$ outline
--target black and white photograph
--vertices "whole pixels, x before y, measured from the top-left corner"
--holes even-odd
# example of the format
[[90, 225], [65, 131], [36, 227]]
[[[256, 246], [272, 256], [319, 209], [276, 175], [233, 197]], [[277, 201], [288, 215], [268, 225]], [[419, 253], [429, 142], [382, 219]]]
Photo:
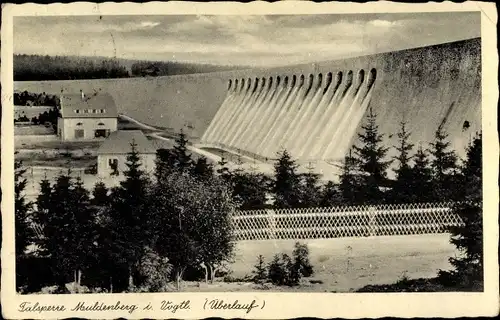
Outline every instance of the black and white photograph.
[[[200, 309], [242, 311], [234, 315], [262, 317], [271, 294], [294, 293], [295, 301], [317, 293], [486, 293], [486, 264], [498, 272], [495, 261], [485, 259], [486, 217], [495, 224], [498, 216], [498, 184], [490, 185], [486, 200], [485, 173], [498, 174], [498, 137], [496, 131], [497, 65], [485, 69], [485, 21], [496, 21], [496, 12], [476, 9], [438, 10], [343, 12], [240, 11], [233, 13], [152, 11], [118, 15], [120, 4], [114, 4], [114, 12], [48, 10], [41, 14], [12, 14], [10, 30], [9, 54], [11, 84], [2, 91], [2, 193], [13, 205], [2, 205], [4, 227], [3, 255], [10, 251], [8, 272], [13, 288], [1, 286], [17, 296], [12, 312], [28, 318], [61, 310], [30, 298], [42, 297], [46, 303], [77, 296], [84, 302], [65, 307], [72, 312], [118, 311], [138, 317], [143, 305], [136, 310], [125, 302], [136, 294], [163, 293], [171, 300], [181, 293], [212, 294]], [[197, 307], [183, 296], [170, 304], [179, 312]], [[268, 298], [225, 298], [222, 293], [262, 295]], [[117, 303], [95, 302], [122, 293]], [[9, 248], [4, 235], [9, 220], [12, 237]], [[280, 309], [289, 303], [283, 302], [268, 308]], [[156, 309], [169, 310], [164, 300]], [[494, 82], [485, 84], [486, 71]]]

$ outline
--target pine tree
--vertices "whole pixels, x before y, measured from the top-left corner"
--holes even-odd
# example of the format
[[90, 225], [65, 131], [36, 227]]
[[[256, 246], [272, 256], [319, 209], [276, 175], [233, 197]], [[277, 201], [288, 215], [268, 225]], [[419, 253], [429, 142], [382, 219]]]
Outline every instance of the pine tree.
[[151, 225], [149, 222], [150, 218], [149, 209], [149, 188], [150, 184], [144, 171], [140, 169], [141, 165], [135, 142], [131, 142], [131, 150], [127, 156], [126, 169], [124, 173], [126, 179], [120, 182], [120, 186], [113, 191], [113, 199], [110, 211], [110, 227], [113, 233], [112, 253], [115, 261], [128, 271], [128, 278], [129, 286], [133, 287], [136, 283], [136, 279], [137, 269], [142, 255], [146, 247], [151, 245], [154, 240], [150, 238], [150, 231]]
[[74, 183], [74, 187], [72, 191], [71, 208], [73, 215], [73, 224], [71, 227], [73, 234], [73, 239], [74, 251], [73, 256], [75, 268], [75, 282], [80, 286], [83, 271], [91, 266], [94, 262], [96, 249], [97, 249], [94, 243], [97, 238], [95, 216], [96, 212], [91, 206], [89, 192], [84, 188], [83, 181], [78, 177]]
[[431, 183], [432, 177], [432, 171], [430, 168], [430, 164], [426, 153], [422, 146], [420, 145], [414, 157], [414, 163], [411, 169], [411, 187], [413, 195], [411, 202], [430, 202], [433, 200]]
[[415, 190], [413, 190], [413, 180], [410, 163], [412, 157], [410, 155], [414, 145], [409, 142], [411, 133], [407, 131], [406, 122], [402, 121], [400, 124], [400, 130], [397, 134], [398, 140], [398, 145], [394, 147], [398, 151], [398, 155], [394, 158], [397, 162], [397, 166], [394, 171], [396, 175], [396, 180], [393, 185], [392, 194], [392, 200], [397, 203], [409, 203], [413, 201], [413, 195], [415, 194]]
[[185, 134], [181, 128], [180, 134], [175, 140], [175, 144], [172, 153], [175, 168], [182, 171], [190, 169], [193, 163], [191, 156], [187, 151], [188, 140]]
[[321, 188], [319, 178], [320, 180], [320, 175], [311, 171], [302, 175], [301, 200], [301, 207], [307, 208], [318, 207], [321, 201]]
[[92, 192], [92, 195], [91, 204], [95, 206], [105, 206], [109, 204], [110, 199], [109, 194], [108, 196], [109, 191], [105, 184], [102, 182], [97, 182], [94, 186], [94, 188]]
[[339, 189], [339, 185], [333, 182], [334, 181], [329, 181], [322, 187], [321, 191], [321, 195], [320, 206], [323, 207], [328, 207], [340, 205], [342, 202], [342, 198]]
[[359, 184], [359, 177], [357, 167], [357, 159], [353, 157], [351, 150], [345, 157], [341, 169], [340, 182], [339, 186], [342, 202], [346, 205], [354, 205], [360, 203], [359, 192], [360, 187]]
[[217, 169], [216, 171], [219, 176], [224, 180], [229, 183], [231, 182], [232, 178], [232, 173], [227, 166], [228, 163], [224, 156], [222, 156], [220, 160], [217, 163]]
[[274, 172], [275, 170], [274, 178], [273, 191], [275, 198], [274, 206], [277, 208], [294, 208], [300, 206], [301, 201], [300, 178], [297, 172], [297, 166], [295, 162], [287, 151], [283, 149], [282, 153], [278, 153], [277, 161], [274, 166]]
[[482, 290], [483, 286], [483, 225], [482, 221], [483, 217], [482, 204], [482, 135], [479, 133], [468, 148], [466, 161], [462, 170], [462, 184], [461, 186], [464, 190], [464, 201], [457, 205], [454, 210], [461, 218], [464, 224], [450, 228], [451, 236], [450, 242], [464, 255], [462, 257], [450, 258], [450, 262], [455, 269], [449, 272], [445, 271], [440, 271], [440, 278], [449, 280], [453, 284], [469, 290]]
[[213, 176], [213, 166], [209, 163], [208, 162], [206, 157], [202, 156], [196, 160], [196, 161], [192, 169], [192, 171], [193, 175], [199, 179], [206, 181], [212, 178]]
[[266, 197], [268, 182], [267, 177], [261, 174], [249, 173], [239, 169], [236, 169], [232, 175], [232, 193], [233, 197], [240, 205], [240, 209], [244, 210], [261, 209], [266, 206]]
[[384, 201], [384, 192], [380, 189], [387, 186], [387, 175], [386, 171], [390, 165], [392, 161], [383, 161], [389, 149], [382, 146], [383, 139], [383, 135], [379, 133], [378, 125], [376, 123], [376, 115], [370, 107], [366, 125], [362, 125], [363, 133], [357, 134], [362, 146], [354, 146], [360, 171], [363, 175], [362, 178], [363, 182], [361, 186], [361, 195], [365, 203], [376, 203]]
[[448, 135], [440, 125], [435, 134], [435, 138], [434, 142], [430, 144], [430, 154], [432, 155], [431, 166], [433, 173], [433, 181], [434, 199], [438, 201], [454, 199], [456, 194], [455, 191], [455, 176], [458, 169], [457, 164], [457, 157], [454, 151], [449, 149], [451, 144], [447, 139]]
[[30, 202], [26, 201], [24, 193], [27, 183], [27, 181], [24, 177], [26, 170], [23, 166], [21, 161], [15, 161], [14, 166], [15, 190], [15, 242], [16, 258], [21, 258], [28, 245], [32, 243], [34, 236], [33, 230], [30, 225], [30, 218], [32, 206]]
[[36, 208], [33, 219], [38, 227], [38, 233], [35, 243], [39, 244], [38, 253], [40, 256], [44, 256], [48, 254], [47, 250], [43, 247], [43, 241], [45, 236], [45, 232], [44, 228], [48, 223], [49, 216], [52, 211], [53, 213], [52, 202], [52, 187], [49, 181], [46, 176], [45, 176], [40, 183], [40, 191], [37, 197], [36, 204]]
[[175, 167], [175, 161], [172, 149], [158, 149], [156, 154], [155, 169], [155, 173], [156, 181], [161, 182], [165, 176], [167, 176]]
[[267, 267], [266, 267], [263, 255], [259, 255], [257, 259], [257, 263], [254, 266], [254, 270], [251, 272], [254, 274], [253, 278], [254, 282], [259, 282], [263, 281], [267, 279]]

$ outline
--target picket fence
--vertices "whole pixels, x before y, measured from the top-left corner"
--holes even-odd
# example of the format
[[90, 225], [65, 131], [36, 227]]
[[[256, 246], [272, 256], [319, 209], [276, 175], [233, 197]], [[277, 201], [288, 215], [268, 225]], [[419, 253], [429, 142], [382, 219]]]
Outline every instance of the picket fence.
[[348, 206], [294, 209], [272, 209], [239, 211], [233, 216], [235, 240], [298, 239], [313, 239], [351, 237], [429, 234], [447, 232], [448, 227], [462, 225], [464, 221], [452, 210], [454, 202], [436, 203], [400, 204], [369, 206]]

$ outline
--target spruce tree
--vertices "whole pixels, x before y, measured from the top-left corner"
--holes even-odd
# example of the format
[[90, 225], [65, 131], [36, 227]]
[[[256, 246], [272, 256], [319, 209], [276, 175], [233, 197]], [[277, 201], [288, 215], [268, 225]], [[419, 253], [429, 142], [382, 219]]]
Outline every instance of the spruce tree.
[[188, 140], [185, 134], [182, 129], [181, 130], [178, 136], [175, 140], [175, 144], [172, 151], [172, 155], [174, 163], [175, 168], [182, 171], [189, 170], [193, 163], [191, 156], [188, 152], [187, 145], [188, 147]]
[[24, 256], [24, 252], [28, 245], [32, 243], [34, 236], [33, 230], [30, 225], [30, 219], [32, 204], [25, 199], [24, 192], [27, 184], [27, 180], [24, 177], [26, 170], [23, 166], [21, 161], [15, 161], [14, 166], [15, 190], [15, 242], [16, 258], [20, 258]]
[[114, 260], [126, 270], [128, 274], [128, 280], [129, 286], [133, 286], [137, 284], [137, 270], [141, 258], [146, 246], [150, 245], [153, 240], [150, 236], [149, 192], [150, 183], [145, 173], [141, 168], [141, 162], [137, 151], [135, 142], [131, 142], [131, 150], [127, 156], [126, 169], [124, 173], [125, 179], [120, 182], [120, 186], [113, 190], [113, 199], [110, 211], [110, 222], [113, 235], [112, 250]]
[[91, 204], [98, 207], [105, 206], [109, 204], [110, 199], [109, 194], [108, 196], [109, 191], [105, 184], [102, 182], [97, 182], [94, 186], [94, 187], [92, 191], [92, 195]]
[[228, 163], [224, 156], [222, 156], [220, 160], [217, 163], [217, 169], [216, 171], [219, 176], [225, 181], [229, 183], [231, 182], [232, 178], [232, 173], [227, 166]]
[[411, 133], [407, 131], [406, 122], [402, 121], [400, 124], [400, 130], [397, 134], [398, 139], [398, 143], [395, 147], [398, 153], [394, 159], [397, 161], [397, 165], [394, 171], [396, 175], [396, 179], [392, 189], [392, 201], [399, 203], [411, 203], [414, 199], [415, 190], [413, 190], [413, 180], [410, 162], [412, 158], [410, 154], [414, 145], [409, 142]]
[[193, 175], [199, 179], [206, 181], [212, 178], [213, 176], [213, 166], [209, 163], [208, 162], [206, 157], [202, 156], [196, 160], [196, 161], [192, 169], [192, 171]]
[[322, 207], [328, 207], [337, 206], [341, 204], [342, 204], [342, 199], [339, 188], [339, 185], [332, 181], [329, 181], [322, 187], [321, 192], [321, 197], [320, 204], [318, 204]]
[[53, 212], [52, 203], [52, 187], [49, 180], [45, 176], [40, 183], [40, 191], [37, 196], [36, 205], [36, 209], [34, 213], [33, 219], [37, 226], [38, 233], [36, 239], [35, 243], [39, 244], [38, 253], [41, 256], [46, 256], [48, 253], [44, 246], [45, 230], [45, 226], [48, 225], [48, 220], [50, 217], [51, 212]]
[[482, 135], [479, 133], [468, 148], [466, 160], [462, 172], [462, 187], [464, 191], [464, 201], [459, 203], [455, 206], [454, 211], [462, 220], [464, 224], [460, 226], [455, 226], [450, 228], [451, 236], [450, 240], [456, 247], [463, 256], [450, 258], [450, 262], [455, 269], [448, 272], [441, 271], [440, 275], [442, 279], [446, 279], [459, 287], [470, 290], [482, 290], [483, 286], [483, 234], [482, 185]]
[[362, 174], [361, 196], [364, 203], [376, 203], [383, 202], [385, 195], [381, 188], [386, 187], [388, 183], [386, 171], [390, 165], [392, 161], [385, 161], [384, 159], [389, 149], [382, 145], [383, 139], [383, 135], [379, 133], [379, 129], [376, 120], [376, 115], [370, 107], [368, 116], [367, 123], [362, 126], [364, 132], [357, 134], [362, 146], [353, 146], [359, 163], [359, 168]]
[[432, 179], [434, 195], [434, 200], [439, 201], [456, 199], [456, 189], [455, 181], [456, 171], [458, 170], [457, 163], [457, 156], [455, 152], [450, 149], [451, 144], [448, 140], [448, 135], [440, 125], [435, 133], [435, 138], [434, 142], [430, 144], [430, 154], [432, 155], [431, 166], [433, 173], [433, 181]]
[[425, 203], [433, 201], [431, 181], [432, 179], [432, 171], [430, 167], [430, 163], [427, 156], [426, 152], [420, 144], [414, 157], [414, 163], [411, 169], [411, 177], [412, 181], [411, 183], [413, 195], [412, 202], [416, 202]]
[[157, 182], [161, 182], [165, 176], [167, 176], [175, 167], [175, 161], [173, 153], [173, 150], [169, 149], [158, 149], [156, 153], [155, 168], [155, 176]]
[[73, 214], [73, 224], [71, 228], [73, 235], [73, 240], [74, 252], [72, 258], [74, 259], [75, 281], [80, 286], [82, 275], [84, 270], [89, 268], [94, 262], [96, 249], [95, 242], [97, 238], [95, 216], [96, 212], [91, 206], [89, 193], [84, 187], [83, 182], [79, 176], [75, 182], [72, 190], [71, 207]]
[[232, 175], [232, 191], [233, 197], [240, 205], [240, 209], [244, 210], [261, 209], [265, 207], [266, 203], [266, 196], [268, 184], [267, 177], [261, 174], [244, 172], [243, 170], [237, 169]]
[[320, 175], [310, 171], [311, 172], [304, 173], [301, 178], [302, 182], [301, 193], [301, 207], [307, 208], [318, 207], [321, 201], [321, 188], [319, 178], [320, 180]]
[[341, 169], [340, 180], [339, 188], [342, 201], [345, 205], [352, 205], [359, 204], [362, 199], [360, 199], [359, 194], [360, 185], [359, 180], [359, 176], [357, 166], [357, 159], [352, 155], [352, 151], [348, 151], [350, 152], [345, 156]]
[[274, 181], [272, 190], [276, 199], [274, 205], [277, 208], [295, 208], [300, 206], [301, 194], [300, 178], [297, 172], [297, 166], [295, 162], [287, 151], [283, 149], [282, 153], [278, 153], [277, 161], [274, 165]]
[[266, 267], [263, 255], [259, 255], [257, 259], [257, 263], [254, 266], [254, 270], [252, 270], [253, 275], [253, 281], [257, 283], [265, 281], [267, 278], [267, 267]]

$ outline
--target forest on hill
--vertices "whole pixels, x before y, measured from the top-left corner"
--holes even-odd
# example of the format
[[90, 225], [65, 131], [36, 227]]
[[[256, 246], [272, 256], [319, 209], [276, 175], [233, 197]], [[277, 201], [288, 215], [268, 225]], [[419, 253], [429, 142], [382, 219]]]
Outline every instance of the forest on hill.
[[68, 80], [120, 78], [152, 76], [165, 76], [225, 71], [244, 68], [242, 67], [224, 66], [166, 61], [142, 61], [113, 58], [95, 57], [46, 56], [36, 55], [16, 54], [14, 57], [14, 81]]

